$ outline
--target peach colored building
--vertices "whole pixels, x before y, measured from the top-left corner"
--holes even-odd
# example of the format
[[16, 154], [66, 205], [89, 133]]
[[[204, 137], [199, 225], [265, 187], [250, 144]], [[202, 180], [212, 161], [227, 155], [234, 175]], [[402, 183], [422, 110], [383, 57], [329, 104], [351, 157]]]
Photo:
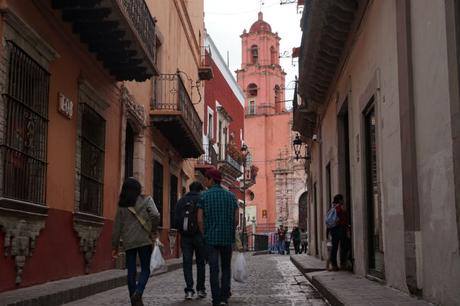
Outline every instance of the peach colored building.
[[251, 153], [251, 163], [259, 168], [256, 184], [250, 188], [254, 195], [253, 199], [247, 199], [247, 222], [255, 217], [258, 232], [274, 230], [277, 222], [286, 223], [288, 220], [279, 220], [279, 209], [276, 202], [276, 184], [275, 177], [276, 161], [281, 152], [289, 151], [291, 146], [291, 129], [290, 122], [292, 113], [286, 111], [284, 104], [285, 73], [279, 64], [279, 44], [280, 38], [277, 33], [273, 33], [271, 27], [263, 18], [263, 13], [259, 12], [258, 19], [250, 28], [248, 33], [245, 29], [241, 36], [242, 42], [242, 62], [241, 69], [237, 70], [237, 80], [245, 95], [245, 141], [248, 145]]
[[166, 257], [178, 256], [178, 241], [168, 235], [171, 214], [178, 198], [194, 176], [193, 162], [187, 161], [202, 155], [203, 83], [199, 80], [210, 78], [210, 69], [203, 66], [203, 1], [189, 1], [181, 0], [85, 1], [85, 7], [80, 6], [81, 1], [21, 0], [0, 0], [0, 197], [0, 292], [11, 289], [113, 268], [114, 264], [111, 257], [111, 232], [121, 184], [126, 176], [136, 176], [143, 184], [145, 194], [153, 194], [162, 215], [161, 242], [171, 246], [165, 253]]

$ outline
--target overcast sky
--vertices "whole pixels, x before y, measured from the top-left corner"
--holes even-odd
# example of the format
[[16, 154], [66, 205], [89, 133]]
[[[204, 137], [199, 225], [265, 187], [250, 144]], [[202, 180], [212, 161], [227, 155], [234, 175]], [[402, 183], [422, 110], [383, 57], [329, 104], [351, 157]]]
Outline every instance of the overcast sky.
[[[297, 4], [280, 5], [280, 0], [204, 0], [205, 6], [205, 27], [225, 60], [229, 51], [229, 67], [232, 72], [241, 67], [241, 40], [240, 36], [245, 28], [248, 32], [250, 27], [257, 19], [260, 7], [262, 11], [264, 20], [270, 24], [273, 32], [277, 32], [281, 38], [280, 45], [280, 53], [287, 52], [290, 56], [293, 47], [299, 47], [301, 39], [300, 21], [301, 15], [297, 13]], [[280, 58], [281, 67], [286, 71], [286, 87], [290, 88], [294, 88], [294, 83], [289, 84], [298, 73], [298, 68], [297, 59], [295, 59], [295, 66], [292, 65], [292, 58]], [[293, 90], [286, 90], [286, 100], [292, 99]]]

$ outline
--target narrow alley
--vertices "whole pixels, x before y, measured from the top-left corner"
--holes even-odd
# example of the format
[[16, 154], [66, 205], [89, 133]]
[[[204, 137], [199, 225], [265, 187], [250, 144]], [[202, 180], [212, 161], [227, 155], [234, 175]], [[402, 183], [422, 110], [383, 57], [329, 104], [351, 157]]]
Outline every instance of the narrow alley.
[[[267, 255], [252, 256], [248, 255], [247, 259], [249, 274], [248, 283], [242, 283], [232, 282], [232, 296], [229, 301], [233, 305], [259, 305], [320, 306], [327, 305], [320, 295], [290, 261], [289, 256]], [[178, 269], [172, 272], [152, 277], [147, 285], [144, 295], [144, 303], [149, 306], [158, 305], [169, 305], [174, 306], [185, 305], [190, 306], [209, 305], [211, 300], [207, 268], [207, 278], [206, 282], [208, 297], [203, 299], [195, 299], [191, 301], [185, 301], [183, 289], [184, 285], [182, 270]], [[128, 305], [129, 301], [126, 287], [124, 286], [67, 304], [67, 306], [109, 306]]]

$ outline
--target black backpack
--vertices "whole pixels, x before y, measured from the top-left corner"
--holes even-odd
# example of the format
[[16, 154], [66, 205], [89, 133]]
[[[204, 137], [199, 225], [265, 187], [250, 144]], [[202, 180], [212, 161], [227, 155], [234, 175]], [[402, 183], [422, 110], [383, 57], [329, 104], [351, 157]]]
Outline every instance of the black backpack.
[[197, 215], [197, 205], [196, 201], [190, 200], [188, 200], [184, 206], [182, 210], [182, 217], [181, 219], [182, 221], [180, 225], [180, 229], [181, 233], [188, 235], [193, 235], [197, 233], [198, 232]]

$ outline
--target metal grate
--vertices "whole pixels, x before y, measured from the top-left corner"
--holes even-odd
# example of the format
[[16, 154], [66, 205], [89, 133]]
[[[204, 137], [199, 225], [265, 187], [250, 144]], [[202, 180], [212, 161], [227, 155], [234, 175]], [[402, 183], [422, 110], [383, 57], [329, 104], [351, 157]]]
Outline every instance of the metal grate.
[[155, 80], [155, 95], [152, 104], [152, 109], [159, 111], [179, 111], [184, 119], [189, 125], [192, 132], [196, 140], [200, 141], [202, 137], [202, 122], [183, 83], [181, 77], [177, 74], [160, 74]]
[[2, 95], [6, 111], [6, 122], [4, 139], [0, 146], [0, 152], [3, 165], [3, 185], [2, 195], [5, 197], [44, 205], [46, 200], [46, 174], [48, 110], [49, 92], [49, 73], [44, 69], [28, 55], [11, 41], [7, 41], [7, 49], [9, 56], [8, 93]]
[[81, 155], [81, 171], [80, 194], [80, 211], [97, 215], [102, 215], [103, 191], [104, 162], [105, 146], [105, 120], [99, 114], [86, 104], [80, 104], [82, 112]]
[[152, 62], [155, 62], [156, 50], [155, 27], [155, 20], [153, 19], [148, 7], [144, 0], [117, 0], [128, 15], [130, 20], [138, 34], [142, 42], [146, 47], [150, 57], [152, 58]]

